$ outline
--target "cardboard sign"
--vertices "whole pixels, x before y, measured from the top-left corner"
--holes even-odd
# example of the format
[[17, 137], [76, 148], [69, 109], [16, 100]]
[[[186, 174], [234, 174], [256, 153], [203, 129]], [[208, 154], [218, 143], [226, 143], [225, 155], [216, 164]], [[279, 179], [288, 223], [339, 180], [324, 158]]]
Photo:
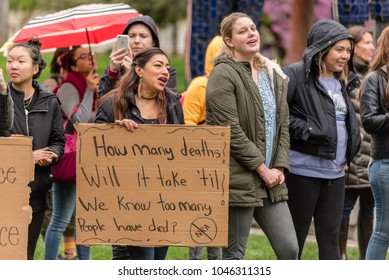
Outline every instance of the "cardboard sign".
[[34, 163], [32, 151], [32, 137], [13, 136], [11, 137], [0, 137], [0, 236], [0, 259], [17, 260], [27, 260], [27, 254], [28, 226], [32, 218], [32, 210], [29, 204], [29, 199], [30, 189], [27, 185], [34, 179]]
[[142, 246], [227, 246], [229, 178], [229, 151], [230, 127], [162, 125], [142, 125], [132, 133], [122, 126], [111, 124], [79, 124], [75, 126], [78, 132], [77, 153], [77, 177], [76, 232], [77, 243], [88, 245], [95, 244], [116, 244]]

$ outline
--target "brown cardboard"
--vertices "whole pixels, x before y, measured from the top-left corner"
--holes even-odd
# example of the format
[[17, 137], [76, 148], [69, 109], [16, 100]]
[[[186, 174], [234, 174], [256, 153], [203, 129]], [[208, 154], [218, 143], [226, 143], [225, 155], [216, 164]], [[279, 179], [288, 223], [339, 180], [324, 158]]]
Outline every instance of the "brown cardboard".
[[132, 133], [120, 126], [111, 124], [77, 124], [76, 128], [78, 132], [77, 155], [77, 178], [76, 233], [77, 243], [88, 245], [95, 244], [122, 244], [142, 246], [160, 246], [164, 245], [183, 246], [227, 246], [229, 163], [229, 151], [230, 131], [229, 127], [168, 125], [142, 125]]
[[30, 189], [27, 184], [32, 181], [34, 177], [34, 163], [32, 151], [32, 137], [14, 136], [10, 137], [0, 137], [0, 232], [0, 259], [17, 260], [27, 260], [27, 248], [28, 226], [31, 221], [32, 215], [32, 210], [29, 204], [29, 199]]

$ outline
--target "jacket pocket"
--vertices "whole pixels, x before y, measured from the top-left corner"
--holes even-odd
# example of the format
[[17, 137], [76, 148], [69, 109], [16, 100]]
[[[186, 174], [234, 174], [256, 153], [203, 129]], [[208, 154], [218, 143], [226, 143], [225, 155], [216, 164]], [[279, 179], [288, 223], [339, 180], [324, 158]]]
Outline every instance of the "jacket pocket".
[[322, 127], [320, 127], [320, 124], [315, 120], [314, 120], [308, 116], [307, 118], [307, 122], [309, 127], [309, 136], [307, 142], [318, 145], [321, 145], [329, 141], [330, 137], [329, 136], [329, 132], [327, 131]]

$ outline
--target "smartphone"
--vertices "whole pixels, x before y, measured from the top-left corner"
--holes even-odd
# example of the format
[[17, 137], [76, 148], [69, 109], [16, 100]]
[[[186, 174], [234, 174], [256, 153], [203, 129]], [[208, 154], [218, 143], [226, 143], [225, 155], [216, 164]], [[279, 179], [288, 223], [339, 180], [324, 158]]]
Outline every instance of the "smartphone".
[[122, 49], [120, 48], [124, 48], [128, 51], [127, 52], [129, 51], [128, 47], [129, 41], [129, 37], [128, 35], [124, 35], [122, 34], [117, 36], [117, 50]]

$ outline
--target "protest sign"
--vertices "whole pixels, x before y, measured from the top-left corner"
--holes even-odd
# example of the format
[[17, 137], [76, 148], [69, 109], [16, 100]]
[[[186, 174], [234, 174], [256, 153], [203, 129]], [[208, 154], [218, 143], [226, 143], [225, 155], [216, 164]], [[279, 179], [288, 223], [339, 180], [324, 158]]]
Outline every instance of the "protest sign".
[[78, 139], [77, 146], [77, 183], [76, 228], [77, 243], [88, 245], [95, 244], [115, 244], [143, 246], [227, 246], [229, 176], [229, 151], [230, 131], [229, 127], [170, 125], [141, 125], [131, 133], [124, 127], [112, 124], [77, 124]]
[[34, 179], [34, 163], [32, 151], [32, 137], [14, 136], [12, 137], [0, 137], [0, 153], [1, 157], [0, 164], [0, 259], [17, 260], [27, 260], [27, 254], [28, 225], [31, 221], [32, 215], [32, 210], [29, 204], [29, 199], [30, 189], [27, 185]]

